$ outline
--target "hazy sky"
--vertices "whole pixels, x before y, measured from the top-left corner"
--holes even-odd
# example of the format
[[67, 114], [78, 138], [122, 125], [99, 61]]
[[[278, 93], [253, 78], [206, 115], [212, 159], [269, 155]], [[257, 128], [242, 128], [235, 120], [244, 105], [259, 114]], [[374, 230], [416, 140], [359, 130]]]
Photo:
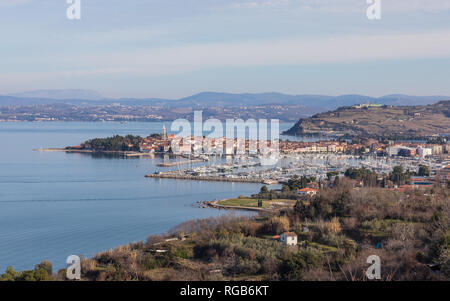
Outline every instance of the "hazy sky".
[[71, 21], [66, 18], [67, 0], [0, 0], [0, 94], [39, 89], [64, 89], [73, 88], [92, 89], [111, 97], [165, 97], [176, 98], [204, 91], [243, 92], [265, 92], [274, 91], [295, 94], [324, 94], [333, 95], [359, 93], [374, 96], [396, 93], [423, 95], [450, 95], [450, 0], [382, 0], [382, 18], [378, 21], [371, 21], [366, 18], [367, 0], [85, 0], [81, 0], [81, 20]]

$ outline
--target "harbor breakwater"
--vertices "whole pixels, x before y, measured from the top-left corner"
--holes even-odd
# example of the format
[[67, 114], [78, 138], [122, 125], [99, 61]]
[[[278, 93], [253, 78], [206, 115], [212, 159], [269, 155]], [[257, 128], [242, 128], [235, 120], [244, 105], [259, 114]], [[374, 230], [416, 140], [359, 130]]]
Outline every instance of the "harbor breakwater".
[[[152, 178], [175, 179], [187, 180], [204, 181], [210, 181], [231, 182], [254, 183], [268, 184], [266, 179], [256, 178], [251, 179], [241, 178], [228, 177], [212, 176], [198, 176], [182, 174], [168, 173], [157, 173], [155, 174], [148, 174], [144, 177], [148, 178]], [[277, 184], [272, 181], [270, 184]]]
[[184, 165], [192, 164], [197, 163], [202, 163], [206, 161], [202, 159], [197, 159], [199, 160], [190, 160], [174, 162], [166, 163], [160, 163], [156, 165], [159, 167], [170, 167]]

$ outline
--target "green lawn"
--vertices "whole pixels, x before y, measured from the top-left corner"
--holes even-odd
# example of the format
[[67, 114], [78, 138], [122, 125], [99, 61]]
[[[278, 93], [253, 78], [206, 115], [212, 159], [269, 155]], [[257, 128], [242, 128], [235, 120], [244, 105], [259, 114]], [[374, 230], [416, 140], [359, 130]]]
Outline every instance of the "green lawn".
[[[258, 207], [258, 199], [246, 198], [234, 198], [236, 199], [232, 199], [224, 200], [219, 202], [219, 205], [230, 206], [252, 207]], [[263, 208], [268, 208], [272, 206], [277, 207], [292, 207], [294, 206], [296, 202], [295, 200], [283, 199], [275, 199], [273, 200], [263, 200]]]
[[309, 247], [312, 247], [318, 249], [323, 252], [327, 253], [332, 252], [337, 252], [338, 249], [335, 247], [318, 243], [314, 242], [310, 242], [308, 243]]
[[246, 198], [235, 198], [237, 199], [232, 199], [224, 200], [219, 202], [220, 205], [231, 206], [238, 206], [253, 207], [257, 207], [258, 203], [258, 200], [254, 199]]

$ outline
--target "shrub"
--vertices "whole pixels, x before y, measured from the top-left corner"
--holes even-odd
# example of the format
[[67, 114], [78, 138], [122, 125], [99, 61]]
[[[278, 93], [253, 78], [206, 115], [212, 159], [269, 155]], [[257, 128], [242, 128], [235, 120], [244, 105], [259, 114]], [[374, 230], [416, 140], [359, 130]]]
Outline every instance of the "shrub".
[[274, 216], [264, 223], [264, 229], [266, 233], [276, 234], [280, 234], [281, 233], [289, 230], [290, 226], [289, 218], [285, 216]]
[[345, 243], [348, 239], [347, 237], [343, 235], [339, 235], [332, 233], [324, 233], [326, 234], [317, 235], [314, 239], [318, 242], [322, 244], [338, 248], [340, 248], [344, 247]]
[[321, 253], [311, 250], [303, 250], [296, 253], [286, 255], [283, 259], [279, 267], [279, 274], [283, 280], [302, 280], [305, 270], [311, 268], [317, 268], [321, 266]]
[[187, 259], [193, 255], [192, 253], [192, 249], [183, 247], [179, 248], [177, 248], [174, 252], [174, 256], [179, 257], [185, 259]]
[[336, 234], [341, 232], [341, 227], [339, 221], [340, 220], [336, 217], [335, 217], [329, 222], [327, 222], [325, 226], [328, 233], [332, 233]]
[[256, 274], [261, 270], [261, 266], [257, 261], [251, 260], [241, 260], [239, 264], [238, 263], [237, 271], [238, 273], [248, 275], [252, 275]]
[[44, 260], [39, 264], [35, 265], [35, 271], [42, 270], [46, 271], [49, 276], [52, 275], [52, 265], [49, 261], [45, 260]]
[[0, 280], [5, 281], [15, 281], [15, 280], [19, 275], [20, 273], [15, 271], [13, 268], [14, 267], [8, 266], [4, 274], [1, 275]]

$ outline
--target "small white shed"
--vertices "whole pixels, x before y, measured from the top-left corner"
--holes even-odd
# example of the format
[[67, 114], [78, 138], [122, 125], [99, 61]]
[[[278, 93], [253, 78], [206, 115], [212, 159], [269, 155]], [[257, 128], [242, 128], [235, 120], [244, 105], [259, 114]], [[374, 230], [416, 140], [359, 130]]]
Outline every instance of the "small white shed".
[[297, 234], [293, 232], [285, 232], [280, 235], [280, 241], [284, 244], [290, 246], [296, 246], [297, 244]]

